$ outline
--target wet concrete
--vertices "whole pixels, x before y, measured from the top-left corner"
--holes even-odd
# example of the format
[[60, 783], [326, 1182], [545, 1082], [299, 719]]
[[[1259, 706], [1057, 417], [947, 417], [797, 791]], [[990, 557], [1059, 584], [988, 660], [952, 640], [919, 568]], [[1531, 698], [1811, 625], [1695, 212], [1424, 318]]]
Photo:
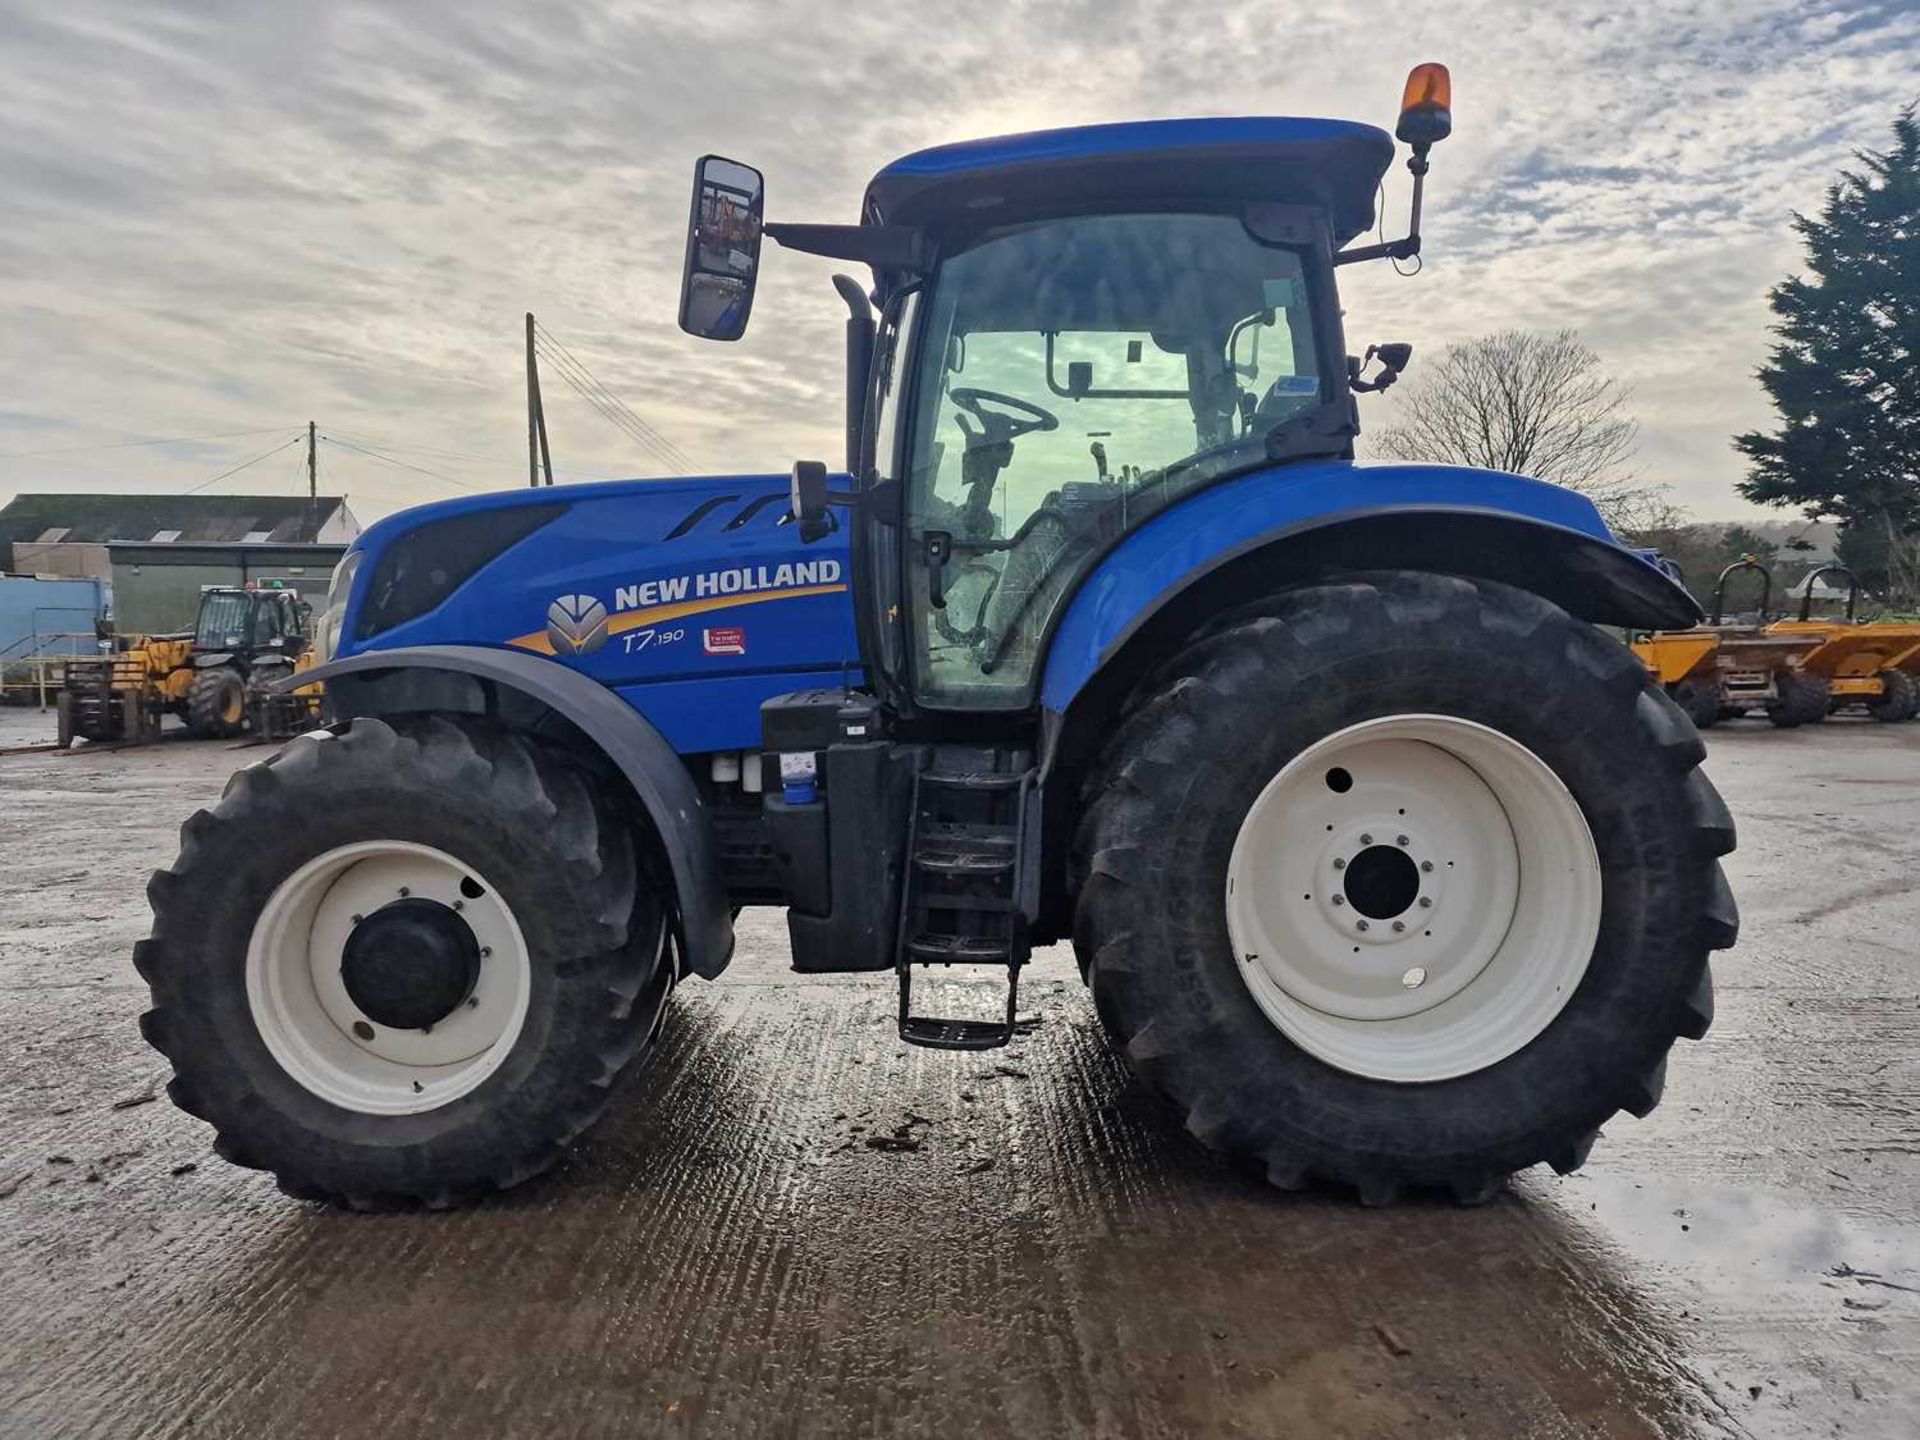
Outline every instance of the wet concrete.
[[[1528, 1175], [1487, 1208], [1363, 1211], [1339, 1196], [1280, 1197], [1230, 1171], [1180, 1136], [1107, 1054], [1068, 953], [1046, 952], [1028, 975], [1041, 1025], [1006, 1053], [976, 1058], [905, 1050], [892, 1038], [889, 982], [791, 976], [777, 916], [747, 916], [741, 958], [721, 983], [684, 985], [662, 1047], [606, 1123], [550, 1178], [470, 1213], [354, 1218], [295, 1203], [210, 1155], [206, 1128], [150, 1098], [165, 1069], [132, 1028], [145, 999], [127, 957], [145, 927], [144, 874], [172, 855], [176, 823], [251, 755], [228, 744], [173, 741], [144, 751], [0, 758], [0, 1436], [682, 1435], [1913, 1436], [1920, 1427], [1920, 728], [1836, 722], [1785, 735], [1759, 725], [1714, 732], [1710, 765], [1743, 827], [1731, 870], [1747, 922], [1742, 947], [1719, 963], [1720, 1016], [1708, 1041], [1676, 1050], [1664, 1107], [1646, 1122], [1617, 1121], [1581, 1176]], [[30, 719], [0, 711], [0, 746], [25, 742]]]

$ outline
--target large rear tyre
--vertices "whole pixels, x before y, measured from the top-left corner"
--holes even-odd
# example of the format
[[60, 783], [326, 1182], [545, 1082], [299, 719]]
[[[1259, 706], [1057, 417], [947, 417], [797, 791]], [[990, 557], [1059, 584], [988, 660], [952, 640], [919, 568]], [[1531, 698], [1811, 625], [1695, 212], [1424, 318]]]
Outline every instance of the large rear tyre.
[[230, 666], [219, 665], [200, 670], [194, 677], [187, 698], [187, 721], [192, 734], [202, 738], [225, 738], [239, 735], [244, 728], [246, 716], [246, 684], [238, 671]]
[[1734, 943], [1736, 910], [1716, 858], [1733, 848], [1733, 823], [1699, 766], [1705, 751], [1693, 727], [1624, 648], [1539, 597], [1498, 584], [1391, 571], [1289, 592], [1199, 641], [1134, 704], [1097, 767], [1079, 837], [1075, 939], [1103, 1021], [1139, 1074], [1172, 1101], [1204, 1144], [1256, 1162], [1283, 1189], [1318, 1179], [1354, 1186], [1366, 1203], [1387, 1203], [1408, 1187], [1437, 1187], [1466, 1202], [1487, 1198], [1510, 1173], [1545, 1160], [1563, 1173], [1581, 1165], [1601, 1125], [1620, 1109], [1644, 1116], [1657, 1104], [1673, 1039], [1703, 1035], [1713, 1013], [1708, 951]]
[[1826, 676], [1795, 670], [1784, 670], [1776, 678], [1777, 698], [1766, 705], [1766, 712], [1770, 721], [1778, 728], [1794, 728], [1800, 725], [1823, 721], [1828, 715], [1832, 698], [1830, 682]]
[[1911, 719], [1920, 708], [1920, 684], [1907, 672], [1896, 669], [1881, 671], [1880, 678], [1883, 683], [1882, 693], [1866, 702], [1868, 713], [1878, 722], [1895, 723]]
[[154, 996], [142, 1032], [174, 1065], [169, 1097], [215, 1128], [217, 1152], [236, 1164], [272, 1171], [288, 1194], [368, 1209], [461, 1204], [547, 1170], [594, 1118], [652, 1037], [672, 979], [663, 896], [639, 880], [629, 821], [596, 798], [594, 782], [570, 757], [513, 733], [435, 718], [399, 731], [378, 720], [358, 719], [343, 734], [301, 739], [236, 775], [218, 805], [187, 820], [179, 859], [149, 883], [155, 926], [134, 957]]

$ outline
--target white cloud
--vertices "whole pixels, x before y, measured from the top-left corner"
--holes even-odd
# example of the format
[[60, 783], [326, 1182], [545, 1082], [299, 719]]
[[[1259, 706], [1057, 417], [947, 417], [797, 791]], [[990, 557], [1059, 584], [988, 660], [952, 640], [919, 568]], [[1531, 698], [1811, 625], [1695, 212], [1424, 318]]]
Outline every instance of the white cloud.
[[[762, 164], [777, 218], [852, 219], [866, 177], [899, 152], [964, 136], [1058, 124], [1179, 114], [1309, 113], [1389, 121], [1407, 65], [1438, 57], [1454, 69], [1458, 135], [1435, 155], [1422, 277], [1346, 270], [1350, 338], [1410, 338], [1426, 354], [1453, 338], [1513, 325], [1578, 327], [1635, 391], [1647, 469], [1703, 513], [1738, 514], [1729, 434], [1769, 418], [1752, 373], [1766, 349], [1764, 291], [1797, 262], [1787, 211], [1813, 207], [1852, 148], [1881, 144], [1892, 112], [1920, 89], [1920, 16], [1910, 4], [1810, 6], [1785, 0], [1629, 0], [1601, 5], [1262, 6], [1223, 11], [1147, 1], [998, 7], [631, 3], [572, 9], [495, 4], [60, 5], [0, 0], [0, 191], [9, 197], [0, 238], [0, 452], [305, 423], [453, 453], [409, 457], [469, 484], [513, 483], [525, 465], [519, 317], [532, 308], [622, 395], [705, 467], [781, 471], [795, 455], [835, 456], [840, 405], [840, 313], [822, 261], [772, 251], [751, 335], [734, 347], [697, 343], [673, 325], [690, 162], [709, 149]], [[0, 488], [179, 488], [254, 452], [238, 441], [0, 460]], [[550, 384], [557, 460], [591, 473], [646, 471], [617, 433]], [[370, 515], [453, 487], [332, 450], [327, 476]], [[276, 460], [224, 485], [291, 488], [298, 468]], [[1388, 225], [1404, 212], [1404, 175], [1389, 180]]]

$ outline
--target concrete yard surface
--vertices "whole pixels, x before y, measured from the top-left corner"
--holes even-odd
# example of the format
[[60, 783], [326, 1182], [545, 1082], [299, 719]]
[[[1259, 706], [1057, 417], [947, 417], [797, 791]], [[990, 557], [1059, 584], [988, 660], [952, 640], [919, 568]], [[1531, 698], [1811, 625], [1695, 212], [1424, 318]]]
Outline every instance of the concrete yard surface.
[[[465, 1213], [355, 1216], [296, 1202], [210, 1153], [210, 1132], [164, 1100], [165, 1065], [135, 1028], [147, 998], [128, 957], [147, 925], [146, 874], [173, 858], [179, 823], [263, 749], [174, 738], [144, 749], [0, 756], [0, 1437], [722, 1436], [1912, 1437], [1920, 1430], [1920, 729], [1839, 718], [1790, 733], [1747, 721], [1712, 731], [1708, 767], [1737, 817], [1742, 845], [1728, 864], [1744, 917], [1740, 948], [1716, 958], [1719, 1015], [1708, 1039], [1675, 1049], [1663, 1106], [1647, 1121], [1618, 1118], [1577, 1176], [1534, 1170], [1477, 1210], [1421, 1201], [1375, 1212], [1336, 1192], [1285, 1196], [1221, 1163], [1186, 1137], [1108, 1051], [1069, 950], [1043, 952], [1022, 983], [1039, 1025], [1005, 1051], [969, 1056], [907, 1049], [894, 1036], [892, 979], [793, 976], [778, 913], [745, 913], [737, 962], [719, 982], [681, 985], [660, 1047], [599, 1126], [552, 1175]], [[0, 748], [51, 729], [33, 712], [0, 712]]]

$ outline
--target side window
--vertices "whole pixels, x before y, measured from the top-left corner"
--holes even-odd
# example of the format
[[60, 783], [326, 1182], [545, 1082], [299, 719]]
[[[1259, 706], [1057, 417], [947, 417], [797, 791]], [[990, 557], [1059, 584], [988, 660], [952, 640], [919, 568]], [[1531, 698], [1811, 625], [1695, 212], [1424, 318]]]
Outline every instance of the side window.
[[[901, 423], [906, 391], [912, 378], [907, 362], [921, 302], [919, 290], [902, 295], [889, 307], [876, 340], [869, 412], [872, 419], [872, 440], [863, 480], [867, 488], [902, 477]], [[882, 597], [894, 597], [902, 563], [902, 538], [896, 515], [863, 508], [864, 545], [869, 575], [878, 579], [873, 625], [879, 651], [874, 661], [888, 676], [899, 676], [903, 669], [903, 632], [898, 607]]]
[[900, 467], [900, 426], [904, 397], [903, 391], [910, 379], [905, 363], [918, 312], [921, 293], [917, 290], [906, 293], [891, 309], [877, 339], [874, 368], [873, 411], [875, 417], [871, 469], [875, 481], [898, 478]]

